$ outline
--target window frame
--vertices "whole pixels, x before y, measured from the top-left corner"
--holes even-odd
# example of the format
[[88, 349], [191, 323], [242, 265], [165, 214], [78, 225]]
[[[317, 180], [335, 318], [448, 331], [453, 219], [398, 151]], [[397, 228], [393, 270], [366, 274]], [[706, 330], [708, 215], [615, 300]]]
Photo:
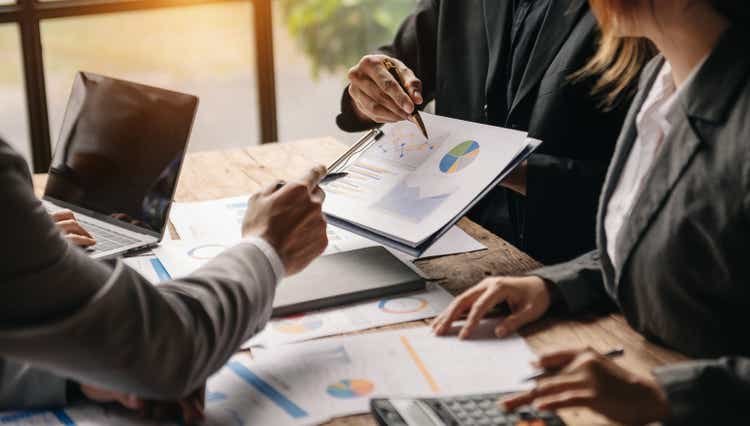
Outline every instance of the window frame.
[[36, 174], [48, 171], [51, 159], [51, 142], [40, 24], [41, 20], [132, 11], [139, 11], [226, 2], [251, 2], [253, 6], [253, 18], [255, 38], [257, 84], [259, 108], [259, 138], [262, 144], [277, 141], [277, 122], [272, 23], [272, 0], [58, 0], [43, 2], [36, 0], [17, 0], [16, 4], [0, 6], [0, 24], [15, 23], [19, 30], [27, 106], [27, 111], [33, 170]]

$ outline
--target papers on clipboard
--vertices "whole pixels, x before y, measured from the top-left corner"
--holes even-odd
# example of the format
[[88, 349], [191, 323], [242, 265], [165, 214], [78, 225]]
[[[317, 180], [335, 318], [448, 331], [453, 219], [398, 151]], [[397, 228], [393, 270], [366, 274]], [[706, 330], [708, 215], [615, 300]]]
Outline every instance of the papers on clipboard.
[[535, 150], [541, 142], [530, 138], [523, 132], [431, 115], [422, 114], [431, 136], [427, 140], [411, 122], [388, 123], [359, 142], [331, 167], [330, 173], [346, 172], [348, 176], [322, 185], [327, 195], [323, 209], [330, 222], [335, 225], [411, 255], [419, 256], [447, 231], [475, 204]]

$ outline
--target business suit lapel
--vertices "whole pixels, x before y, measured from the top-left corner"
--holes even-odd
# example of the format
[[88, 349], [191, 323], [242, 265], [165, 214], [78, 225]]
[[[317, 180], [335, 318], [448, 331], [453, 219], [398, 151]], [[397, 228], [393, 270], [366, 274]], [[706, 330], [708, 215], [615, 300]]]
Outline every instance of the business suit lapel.
[[491, 93], [493, 82], [501, 64], [501, 58], [505, 57], [504, 52], [506, 44], [508, 20], [512, 9], [511, 4], [512, 0], [483, 0], [484, 16], [484, 23], [486, 31], [489, 55], [489, 65], [485, 85], [485, 93]]
[[[742, 30], [729, 30], [724, 35], [692, 81], [686, 91], [682, 93], [677, 101], [681, 110], [670, 132], [666, 137], [648, 175], [643, 183], [642, 190], [634, 203], [630, 216], [621, 233], [621, 238], [617, 243], [618, 261], [616, 267], [616, 280], [619, 281], [621, 272], [631, 257], [636, 246], [664, 204], [667, 198], [703, 144], [712, 142], [711, 129], [717, 125], [725, 121], [742, 84], [745, 84], [750, 66], [750, 57], [745, 54], [744, 41], [748, 35]], [[725, 96], [716, 96], [718, 92]]]
[[557, 55], [561, 47], [585, 10], [586, 0], [552, 0], [522, 79], [517, 93], [509, 112], [510, 113], [528, 96], [532, 94], [534, 89], [543, 77], [549, 66]]
[[609, 202], [616, 188], [637, 136], [636, 118], [644, 103], [664, 63], [663, 57], [651, 62], [644, 71], [646, 77], [642, 80], [624, 123], [623, 129], [619, 137], [613, 157], [602, 188], [597, 216], [597, 235], [598, 245], [601, 249], [600, 257], [606, 277], [614, 277], [614, 272], [609, 255], [606, 251], [607, 243], [607, 236], [604, 229], [604, 220]]

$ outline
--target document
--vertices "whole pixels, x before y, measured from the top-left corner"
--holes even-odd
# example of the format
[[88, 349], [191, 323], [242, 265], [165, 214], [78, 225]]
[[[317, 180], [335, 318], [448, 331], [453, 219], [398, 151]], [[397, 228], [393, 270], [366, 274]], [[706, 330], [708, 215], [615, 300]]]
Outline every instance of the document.
[[331, 171], [349, 173], [346, 177], [322, 185], [327, 194], [323, 208], [331, 223], [413, 255], [420, 255], [441, 235], [538, 146], [539, 141], [527, 139], [527, 133], [426, 114], [422, 116], [431, 136], [427, 140], [412, 123], [405, 121], [383, 125], [380, 137], [363, 147], [360, 154], [353, 156]]
[[432, 318], [444, 310], [454, 298], [453, 296], [437, 284], [429, 284], [426, 290], [401, 296], [396, 296], [334, 309], [323, 310], [270, 321], [262, 332], [244, 344], [242, 348], [257, 347], [269, 347], [298, 342], [389, 325]]
[[303, 412], [313, 417], [329, 419], [334, 417], [369, 412], [369, 398], [381, 396], [439, 396], [527, 389], [530, 385], [523, 383], [523, 378], [533, 372], [529, 363], [535, 357], [519, 336], [500, 340], [493, 336], [484, 339], [459, 341], [454, 337], [434, 337], [427, 327], [352, 336], [330, 338], [265, 350], [254, 350], [254, 360], [247, 367], [253, 375], [264, 383], [263, 389], [273, 390], [270, 394], [283, 393], [285, 398], [276, 402], [290, 416]]
[[[201, 202], [183, 203], [174, 202], [170, 215], [170, 220], [183, 240], [209, 242], [229, 247], [241, 240], [241, 225], [247, 206], [248, 195]], [[483, 250], [487, 248], [457, 227], [450, 230], [427, 251], [420, 258], [434, 257]], [[380, 245], [375, 242], [335, 226], [329, 225], [327, 229], [329, 245], [323, 255], [350, 251]], [[390, 251], [404, 260], [415, 260], [414, 256], [407, 256], [395, 250]]]
[[141, 275], [153, 284], [157, 284], [161, 282], [170, 280], [171, 277], [158, 257], [152, 254], [146, 254], [137, 256], [123, 258], [124, 263], [137, 271]]

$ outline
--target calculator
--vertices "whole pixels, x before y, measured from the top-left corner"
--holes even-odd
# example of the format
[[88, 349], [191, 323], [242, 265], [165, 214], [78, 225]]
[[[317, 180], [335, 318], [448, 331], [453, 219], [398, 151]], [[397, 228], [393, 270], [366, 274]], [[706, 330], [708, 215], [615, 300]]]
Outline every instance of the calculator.
[[530, 407], [522, 407], [515, 411], [506, 413], [497, 406], [497, 400], [506, 395], [506, 392], [489, 394], [471, 395], [452, 397], [418, 399], [408, 398], [380, 398], [371, 400], [371, 411], [380, 425], [385, 426], [564, 426], [565, 424], [557, 415], [551, 412], [538, 411]]

